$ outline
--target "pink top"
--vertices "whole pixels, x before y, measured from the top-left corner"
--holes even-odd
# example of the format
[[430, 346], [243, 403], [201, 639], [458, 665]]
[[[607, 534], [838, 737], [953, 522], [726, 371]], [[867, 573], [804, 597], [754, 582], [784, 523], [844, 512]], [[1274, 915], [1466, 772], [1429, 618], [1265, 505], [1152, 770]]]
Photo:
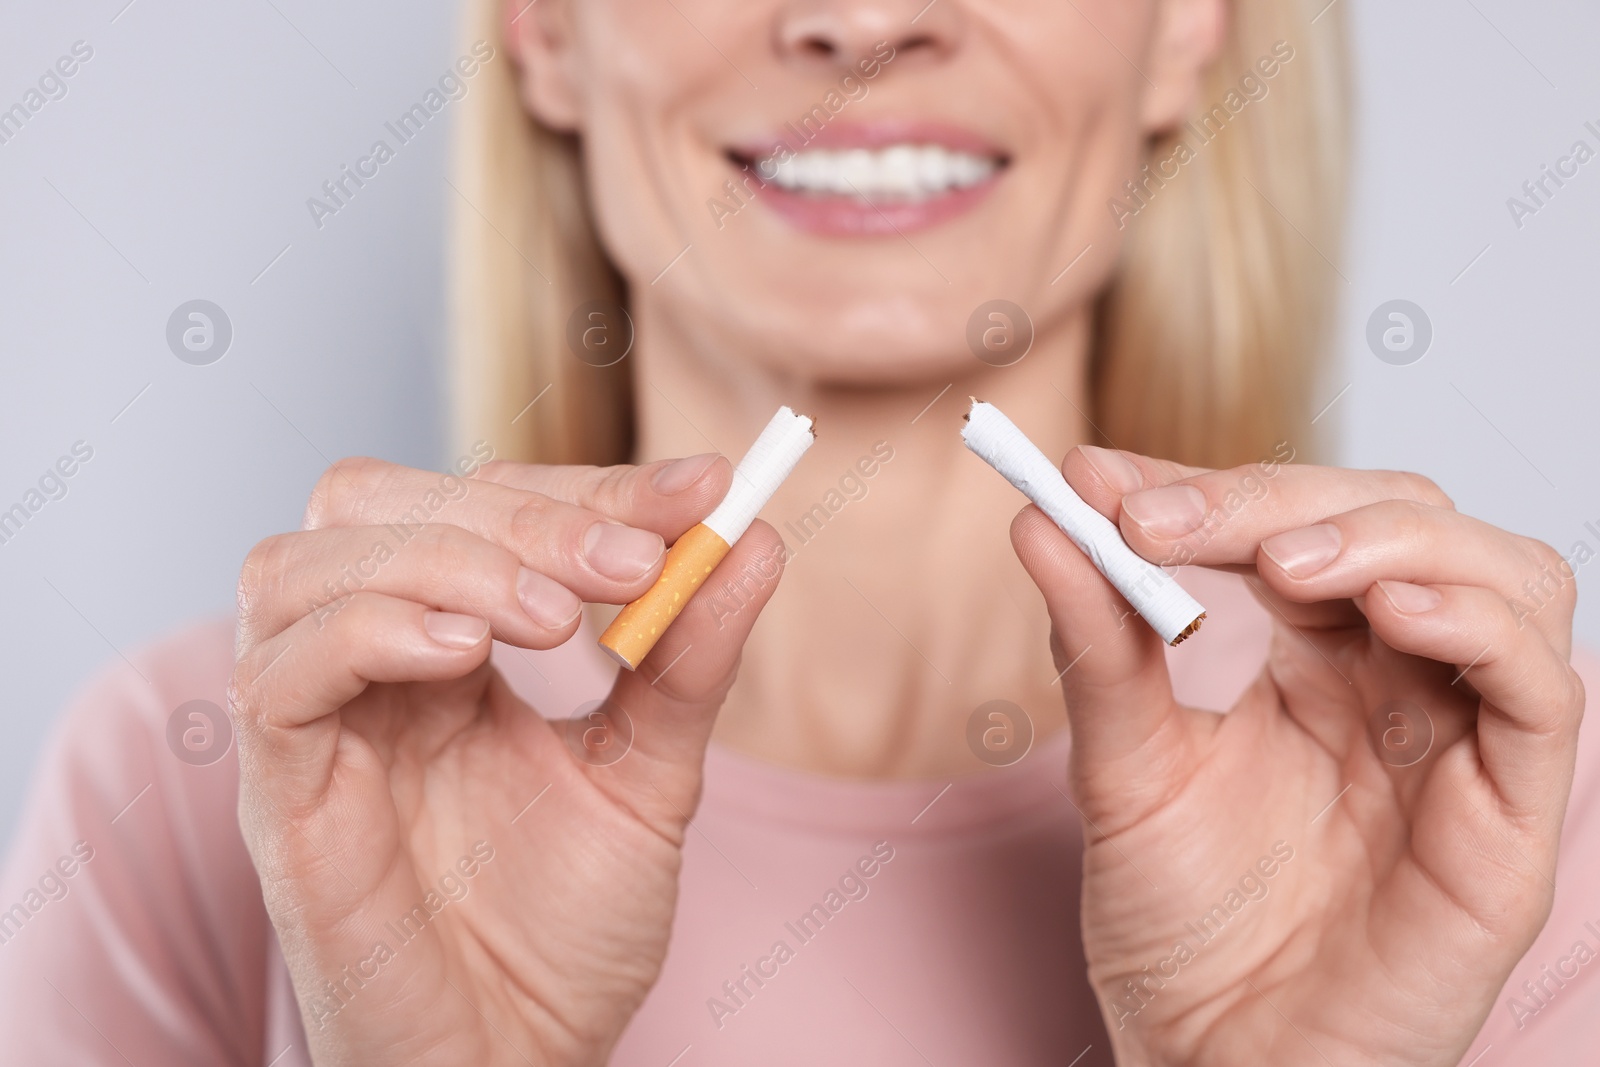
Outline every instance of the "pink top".
[[[1078, 927], [1081, 840], [1077, 815], [1063, 794], [1065, 739], [1060, 737], [1007, 769], [952, 781], [842, 782], [778, 769], [713, 746], [707, 762], [705, 798], [688, 839], [676, 927], [665, 971], [612, 1058], [619, 1067], [865, 1063], [883, 1067], [988, 1064], [1110, 1064], [1101, 1018], [1087, 984]], [[309, 1063], [298, 1010], [236, 821], [237, 767], [233, 751], [205, 767], [177, 759], [167, 741], [168, 719], [182, 703], [200, 698], [222, 705], [232, 658], [232, 624], [218, 621], [175, 636], [100, 675], [75, 702], [44, 762], [0, 884], [0, 1055], [5, 1063], [305, 1065]], [[1464, 1064], [1590, 1063], [1600, 999], [1600, 742], [1585, 730], [1551, 918], [1534, 948], [1517, 968]], [[1259, 670], [1269, 622], [1236, 577], [1193, 571], [1183, 580], [1212, 611], [1201, 640], [1172, 652], [1180, 698], [1223, 708]], [[603, 695], [611, 669], [589, 640], [578, 639], [553, 652], [496, 657], [508, 680], [550, 713]], [[834, 908], [819, 931], [798, 921], [818, 904]], [[1600, 671], [1582, 661], [1590, 693], [1600, 693]]]

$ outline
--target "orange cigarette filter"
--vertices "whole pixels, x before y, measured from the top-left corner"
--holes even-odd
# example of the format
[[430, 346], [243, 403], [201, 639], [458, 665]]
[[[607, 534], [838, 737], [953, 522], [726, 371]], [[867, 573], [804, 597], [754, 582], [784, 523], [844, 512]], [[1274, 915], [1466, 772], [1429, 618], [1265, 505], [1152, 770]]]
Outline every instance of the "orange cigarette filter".
[[635, 671], [709, 575], [725, 557], [815, 439], [813, 420], [782, 406], [735, 469], [728, 495], [706, 519], [679, 538], [668, 552], [659, 578], [643, 596], [624, 607], [599, 640], [599, 644], [626, 669]]
[[626, 669], [635, 670], [687, 604], [695, 591], [731, 549], [730, 545], [704, 523], [695, 526], [677, 540], [667, 554], [661, 575], [645, 594], [623, 608], [600, 639], [601, 646]]

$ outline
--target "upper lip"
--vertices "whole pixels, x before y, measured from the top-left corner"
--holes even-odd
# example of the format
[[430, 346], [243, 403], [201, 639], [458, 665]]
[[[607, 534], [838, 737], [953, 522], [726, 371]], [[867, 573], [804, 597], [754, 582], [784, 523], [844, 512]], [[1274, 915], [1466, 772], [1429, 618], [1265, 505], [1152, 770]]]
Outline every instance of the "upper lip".
[[1009, 161], [1009, 154], [992, 140], [968, 127], [934, 120], [886, 120], [867, 122], [831, 121], [814, 134], [803, 129], [797, 121], [768, 134], [740, 140], [727, 147], [728, 154], [740, 163], [753, 163], [769, 158], [784, 144], [792, 151], [812, 149], [842, 150], [851, 149], [875, 149], [901, 144], [930, 145], [992, 158], [1003, 164]]

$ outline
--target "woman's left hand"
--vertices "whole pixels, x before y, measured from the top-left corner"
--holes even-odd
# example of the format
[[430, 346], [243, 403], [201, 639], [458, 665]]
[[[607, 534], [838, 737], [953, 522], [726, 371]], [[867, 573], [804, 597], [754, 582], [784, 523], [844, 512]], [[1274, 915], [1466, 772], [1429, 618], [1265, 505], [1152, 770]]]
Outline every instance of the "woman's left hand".
[[[1571, 570], [1551, 547], [1459, 514], [1438, 487], [1417, 475], [1284, 465], [1209, 472], [1125, 453], [1078, 449], [1063, 464], [1069, 481], [1147, 560], [1240, 570], [1272, 613], [1275, 627], [1265, 670], [1226, 715], [1181, 706], [1172, 695], [1162, 643], [1053, 523], [1031, 505], [1013, 523], [1013, 542], [1049, 606], [1073, 736], [1070, 779], [1085, 822], [1083, 929], [1090, 970], [1120, 1064], [1458, 1064], [1511, 972], [1550, 914], [1559, 837], [1573, 773], [1585, 691], [1568, 662], [1575, 591]], [[1204, 628], [1181, 653], [1206, 656]]]

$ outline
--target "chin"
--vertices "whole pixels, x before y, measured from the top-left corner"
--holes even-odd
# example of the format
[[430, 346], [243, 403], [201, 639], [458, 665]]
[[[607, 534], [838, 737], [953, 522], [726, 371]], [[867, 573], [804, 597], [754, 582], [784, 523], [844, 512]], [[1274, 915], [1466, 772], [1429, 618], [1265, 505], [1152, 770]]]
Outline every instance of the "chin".
[[977, 360], [965, 346], [966, 306], [952, 297], [935, 306], [886, 293], [874, 299], [858, 295], [848, 304], [821, 302], [775, 306], [752, 299], [739, 304], [747, 313], [740, 316], [738, 350], [774, 372], [820, 385], [861, 388], [910, 386], [938, 379], [941, 386], [978, 368]]
[[792, 365], [787, 361], [782, 369], [803, 377], [818, 387], [859, 389], [898, 388], [926, 385], [939, 388], [970, 371], [971, 357], [963, 359], [946, 350], [936, 353], [901, 350], [873, 350], [870, 355], [852, 360], [818, 358]]

